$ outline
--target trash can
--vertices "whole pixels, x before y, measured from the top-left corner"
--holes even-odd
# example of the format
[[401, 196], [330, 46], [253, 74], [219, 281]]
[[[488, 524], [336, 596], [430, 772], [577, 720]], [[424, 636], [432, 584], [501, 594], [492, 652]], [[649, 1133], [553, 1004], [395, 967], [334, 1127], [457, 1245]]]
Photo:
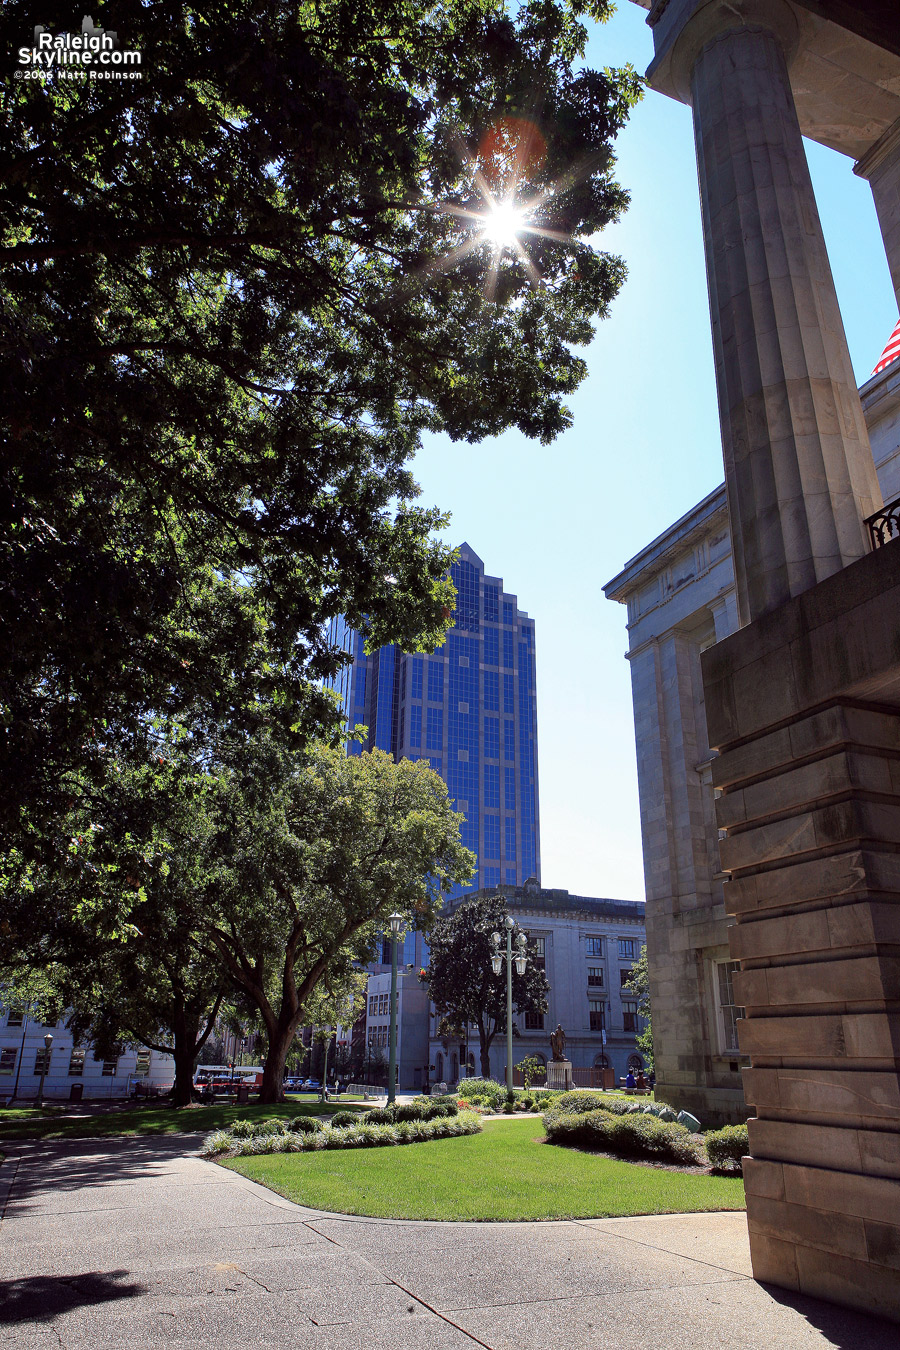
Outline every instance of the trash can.
[[249, 1085], [245, 1084], [239, 1084], [236, 1089], [236, 1104], [245, 1104], [249, 1102]]
[[83, 1098], [83, 1083], [75, 1083], [70, 1086], [70, 1091], [69, 1098], [70, 1102], [75, 1103], [81, 1102]]

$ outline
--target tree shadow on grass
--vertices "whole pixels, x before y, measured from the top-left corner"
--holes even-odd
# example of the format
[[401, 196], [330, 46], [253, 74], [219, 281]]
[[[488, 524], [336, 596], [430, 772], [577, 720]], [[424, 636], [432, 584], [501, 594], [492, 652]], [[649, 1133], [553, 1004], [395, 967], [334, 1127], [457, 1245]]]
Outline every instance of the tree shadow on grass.
[[76, 1275], [26, 1277], [0, 1282], [0, 1326], [26, 1322], [40, 1323], [51, 1321], [60, 1315], [75, 1309], [138, 1296], [147, 1292], [147, 1286], [136, 1281], [122, 1283], [131, 1273], [122, 1269], [100, 1273], [92, 1272]]

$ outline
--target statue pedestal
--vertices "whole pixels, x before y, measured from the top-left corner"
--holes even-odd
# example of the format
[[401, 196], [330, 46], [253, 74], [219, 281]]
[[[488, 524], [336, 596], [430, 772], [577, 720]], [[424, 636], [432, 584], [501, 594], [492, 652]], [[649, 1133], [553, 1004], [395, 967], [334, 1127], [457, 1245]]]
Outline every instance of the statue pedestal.
[[571, 1062], [567, 1060], [559, 1061], [553, 1060], [547, 1064], [546, 1088], [560, 1090], [570, 1090], [574, 1085]]

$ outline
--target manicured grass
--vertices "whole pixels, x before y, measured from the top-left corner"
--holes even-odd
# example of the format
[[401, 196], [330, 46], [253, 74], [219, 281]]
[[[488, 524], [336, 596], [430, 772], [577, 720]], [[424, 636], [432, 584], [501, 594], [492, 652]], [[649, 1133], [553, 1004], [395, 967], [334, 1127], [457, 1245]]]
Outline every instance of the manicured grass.
[[[0, 1109], [0, 1139], [10, 1140], [36, 1138], [53, 1139], [175, 1134], [191, 1132], [206, 1132], [223, 1128], [238, 1120], [279, 1116], [289, 1118], [300, 1114], [329, 1116], [346, 1105], [342, 1102], [323, 1105], [315, 1097], [292, 1099], [280, 1105], [251, 1104], [242, 1106], [219, 1104], [178, 1109], [147, 1104], [119, 1110], [99, 1112], [79, 1118], [70, 1116], [58, 1107], [41, 1110], [12, 1108]], [[356, 1109], [352, 1102], [347, 1104], [347, 1109]]]
[[537, 1220], [744, 1209], [743, 1179], [672, 1171], [629, 1163], [544, 1143], [540, 1121], [512, 1119], [487, 1123], [482, 1134], [398, 1147], [265, 1155], [231, 1159], [223, 1165], [265, 1185], [294, 1202], [329, 1211], [379, 1217], [433, 1220]]

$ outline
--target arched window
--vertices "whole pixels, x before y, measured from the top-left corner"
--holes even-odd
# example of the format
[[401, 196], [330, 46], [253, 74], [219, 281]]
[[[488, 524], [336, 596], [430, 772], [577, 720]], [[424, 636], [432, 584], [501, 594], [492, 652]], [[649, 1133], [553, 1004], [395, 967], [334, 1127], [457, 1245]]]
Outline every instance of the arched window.
[[442, 1052], [438, 1052], [436, 1056], [436, 1072], [438, 1082], [443, 1081], [444, 1059]]
[[640, 1055], [636, 1054], [631, 1054], [627, 1060], [628, 1068], [636, 1071], [643, 1069], [643, 1061]]
[[451, 1060], [451, 1081], [456, 1082], [459, 1076], [458, 1069], [458, 1057], [456, 1053], [453, 1053]]
[[594, 1063], [594, 1067], [598, 1069], [605, 1069], [610, 1067], [608, 1056], [602, 1053], [595, 1056]]

